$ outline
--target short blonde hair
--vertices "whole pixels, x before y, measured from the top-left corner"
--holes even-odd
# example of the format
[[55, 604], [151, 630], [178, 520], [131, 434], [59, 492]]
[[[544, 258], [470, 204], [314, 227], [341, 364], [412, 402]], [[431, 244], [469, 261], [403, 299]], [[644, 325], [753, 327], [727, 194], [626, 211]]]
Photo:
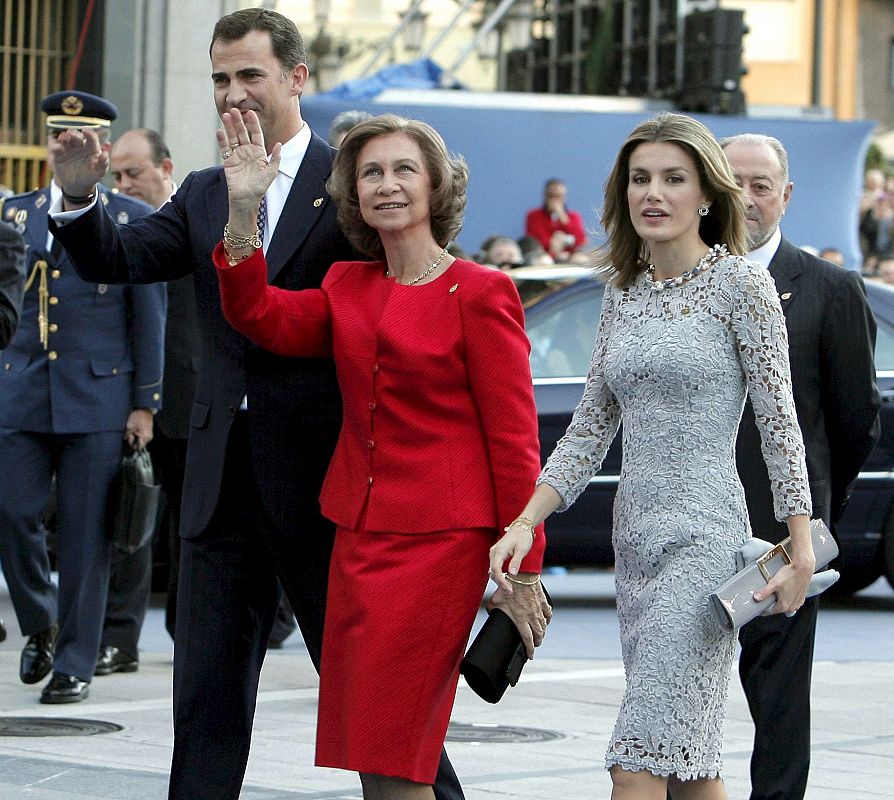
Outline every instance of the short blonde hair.
[[440, 134], [426, 123], [389, 114], [369, 118], [349, 130], [335, 158], [331, 175], [326, 186], [337, 207], [337, 217], [344, 234], [359, 251], [372, 257], [381, 258], [384, 253], [379, 233], [362, 219], [357, 191], [357, 160], [364, 145], [374, 138], [395, 133], [402, 133], [413, 139], [420, 147], [431, 182], [430, 221], [432, 234], [439, 246], [446, 247], [458, 234], [461, 229], [467, 198], [468, 168], [462, 157], [451, 157]]
[[631, 219], [627, 195], [630, 159], [634, 150], [643, 143], [662, 142], [676, 144], [691, 156], [696, 166], [701, 187], [710, 201], [710, 212], [700, 220], [699, 234], [709, 246], [721, 243], [726, 244], [732, 254], [741, 255], [747, 253], [747, 242], [743, 193], [736, 181], [717, 139], [703, 124], [688, 116], [665, 112], [641, 123], [631, 132], [620, 149], [613, 168], [606, 182], [602, 222], [608, 242], [595, 253], [596, 267], [614, 284], [621, 287], [630, 285], [648, 263], [647, 247], [636, 232]]

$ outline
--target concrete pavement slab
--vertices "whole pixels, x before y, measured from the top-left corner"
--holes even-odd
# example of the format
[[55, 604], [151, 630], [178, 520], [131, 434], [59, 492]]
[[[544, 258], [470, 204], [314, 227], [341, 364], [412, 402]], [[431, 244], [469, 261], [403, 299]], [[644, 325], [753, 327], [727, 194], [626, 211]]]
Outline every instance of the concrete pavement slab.
[[[18, 658], [24, 639], [17, 634], [5, 589], [0, 585], [0, 614], [11, 629], [8, 641], [0, 645], [0, 718], [87, 719], [120, 724], [122, 731], [93, 736], [43, 737], [0, 736], [0, 797], [36, 800], [164, 800], [171, 752], [171, 647], [163, 631], [161, 608], [149, 609], [139, 672], [95, 678], [88, 701], [66, 706], [41, 706], [37, 702], [41, 686], [25, 686], [18, 681]], [[521, 681], [497, 706], [482, 702], [461, 681], [447, 747], [469, 800], [588, 800], [610, 797], [610, 781], [603, 767], [603, 756], [623, 689], [623, 671], [617, 658], [548, 658], [541, 654], [525, 668]], [[807, 800], [877, 800], [894, 796], [894, 661], [825, 660], [815, 663], [813, 691], [813, 762]], [[317, 677], [299, 640], [293, 636], [283, 650], [269, 653], [262, 676], [253, 744], [241, 800], [360, 800], [359, 782], [354, 774], [313, 767]], [[747, 798], [752, 729], [746, 703], [736, 679], [732, 678], [724, 754], [726, 784], [731, 798]], [[558, 734], [557, 738], [537, 740], [538, 730]], [[519, 742], [503, 740], [506, 733], [518, 733]], [[475, 726], [477, 741], [469, 741], [469, 726]]]

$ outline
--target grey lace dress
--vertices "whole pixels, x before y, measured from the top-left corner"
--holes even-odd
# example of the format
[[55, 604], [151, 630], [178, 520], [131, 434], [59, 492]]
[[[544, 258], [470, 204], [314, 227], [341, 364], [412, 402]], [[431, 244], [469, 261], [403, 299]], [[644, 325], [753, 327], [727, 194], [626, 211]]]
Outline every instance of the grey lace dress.
[[723, 632], [710, 616], [708, 594], [735, 571], [735, 552], [750, 535], [743, 490], [735, 469], [734, 446], [746, 392], [754, 407], [771, 481], [777, 519], [812, 511], [802, 441], [791, 394], [786, 329], [775, 287], [767, 271], [744, 258], [728, 256], [681, 286], [658, 290], [643, 274], [627, 289], [606, 288], [599, 331], [584, 394], [566, 432], [537, 480], [558, 490], [567, 509], [599, 468], [619, 423], [623, 423], [623, 462], [613, 520], [617, 602], [627, 686], [606, 756], [606, 765], [688, 779], [720, 776], [724, 710], [737, 637]]

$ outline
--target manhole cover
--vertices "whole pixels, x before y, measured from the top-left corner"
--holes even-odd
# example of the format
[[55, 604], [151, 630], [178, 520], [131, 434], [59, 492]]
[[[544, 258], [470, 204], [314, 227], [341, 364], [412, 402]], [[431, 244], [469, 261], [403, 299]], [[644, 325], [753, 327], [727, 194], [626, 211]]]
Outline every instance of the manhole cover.
[[88, 736], [100, 734], [117, 732], [123, 730], [123, 726], [113, 723], [82, 719], [27, 717], [0, 717], [0, 736], [23, 737], [70, 736]]
[[548, 730], [496, 725], [450, 723], [447, 734], [446, 739], [453, 742], [478, 743], [528, 743], [549, 741], [565, 738], [563, 734]]

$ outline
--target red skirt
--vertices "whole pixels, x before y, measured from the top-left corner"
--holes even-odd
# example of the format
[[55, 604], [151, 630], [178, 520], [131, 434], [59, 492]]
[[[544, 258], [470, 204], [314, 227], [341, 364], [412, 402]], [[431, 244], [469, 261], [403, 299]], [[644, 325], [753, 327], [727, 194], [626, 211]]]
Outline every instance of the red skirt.
[[494, 530], [480, 529], [408, 534], [353, 531], [338, 527], [330, 570], [321, 669], [316, 746], [316, 765], [403, 778], [431, 785], [434, 781], [455, 697], [459, 675], [458, 670], [487, 582], [489, 548], [494, 542]]

